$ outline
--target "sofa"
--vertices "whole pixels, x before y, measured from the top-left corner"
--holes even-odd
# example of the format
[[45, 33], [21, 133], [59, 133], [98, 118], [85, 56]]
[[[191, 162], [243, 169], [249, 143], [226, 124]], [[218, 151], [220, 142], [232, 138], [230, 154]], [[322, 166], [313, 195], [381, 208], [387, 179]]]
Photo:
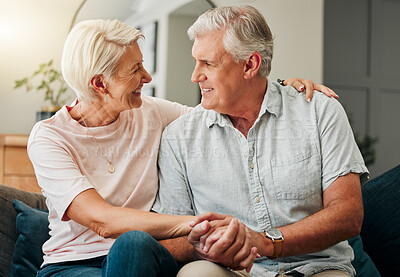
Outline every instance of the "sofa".
[[[370, 181], [363, 186], [364, 218], [361, 234], [349, 240], [355, 252], [355, 257], [353, 264], [356, 269], [358, 277], [400, 276], [400, 270], [397, 264], [400, 260], [400, 165]], [[45, 198], [40, 194], [28, 192], [5, 186], [0, 185], [0, 276], [18, 276], [25, 277], [34, 276], [42, 261], [41, 245], [48, 239], [49, 235]]]

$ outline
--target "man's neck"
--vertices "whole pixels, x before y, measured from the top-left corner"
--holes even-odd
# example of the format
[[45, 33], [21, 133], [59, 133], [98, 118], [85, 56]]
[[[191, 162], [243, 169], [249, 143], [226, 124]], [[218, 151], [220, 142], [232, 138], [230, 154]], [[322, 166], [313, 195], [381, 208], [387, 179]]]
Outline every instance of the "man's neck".
[[245, 118], [241, 117], [235, 117], [229, 116], [230, 119], [234, 127], [237, 129], [247, 138], [247, 135], [250, 129], [253, 125], [256, 119], [252, 120], [249, 120]]
[[229, 117], [234, 127], [237, 129], [247, 138], [248, 132], [258, 118], [267, 88], [267, 81], [266, 78], [264, 82], [259, 82], [255, 85], [251, 87], [254, 89], [251, 97], [246, 99], [245, 103], [241, 103], [241, 111], [234, 114], [228, 114], [228, 118]]

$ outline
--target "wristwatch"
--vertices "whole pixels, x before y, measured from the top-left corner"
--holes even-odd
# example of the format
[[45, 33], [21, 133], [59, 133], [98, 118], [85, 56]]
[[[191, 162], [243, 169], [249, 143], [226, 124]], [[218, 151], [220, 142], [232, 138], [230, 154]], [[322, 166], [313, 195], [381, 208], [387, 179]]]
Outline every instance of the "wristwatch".
[[274, 247], [274, 251], [272, 256], [267, 258], [274, 259], [278, 257], [282, 254], [283, 243], [284, 239], [282, 233], [278, 230], [273, 228], [269, 228], [265, 230], [265, 236], [270, 239], [271, 239]]

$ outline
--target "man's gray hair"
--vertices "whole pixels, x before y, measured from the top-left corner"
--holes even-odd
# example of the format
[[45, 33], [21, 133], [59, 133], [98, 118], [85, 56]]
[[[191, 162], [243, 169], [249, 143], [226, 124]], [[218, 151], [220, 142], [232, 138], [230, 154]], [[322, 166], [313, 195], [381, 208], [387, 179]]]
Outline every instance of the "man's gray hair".
[[271, 63], [273, 55], [273, 37], [271, 32], [264, 17], [258, 10], [251, 6], [227, 6], [225, 7], [219, 7], [209, 10], [202, 14], [188, 30], [188, 37], [192, 40], [205, 35], [213, 31], [224, 30], [223, 44], [226, 51], [231, 54], [235, 62], [239, 62], [248, 59], [254, 52], [258, 52], [262, 55], [262, 60], [258, 75], [261, 77], [267, 77], [271, 70]]

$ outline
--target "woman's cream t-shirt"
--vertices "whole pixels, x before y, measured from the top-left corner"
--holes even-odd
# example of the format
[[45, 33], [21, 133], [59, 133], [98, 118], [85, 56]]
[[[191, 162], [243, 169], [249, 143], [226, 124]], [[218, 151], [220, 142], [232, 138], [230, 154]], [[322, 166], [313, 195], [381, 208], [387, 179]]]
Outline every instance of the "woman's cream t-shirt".
[[[37, 123], [32, 130], [28, 144], [28, 153], [34, 167], [36, 176], [49, 209], [49, 224], [51, 238], [43, 245], [44, 257], [44, 264], [49, 263], [86, 259], [106, 255], [113, 244], [114, 239], [107, 239], [100, 236], [87, 227], [68, 219], [65, 213], [68, 207], [76, 196], [85, 190], [93, 188], [109, 203], [115, 206], [120, 206], [150, 211], [158, 189], [157, 159], [161, 135], [164, 128], [182, 114], [188, 112], [190, 108], [163, 100], [142, 95], [143, 102], [141, 108], [123, 111], [117, 120], [110, 125], [99, 127], [85, 127], [81, 125], [70, 116], [68, 112], [69, 107], [65, 106], [51, 118]], [[116, 171], [112, 174], [108, 172], [109, 164], [106, 157], [111, 161]]]

